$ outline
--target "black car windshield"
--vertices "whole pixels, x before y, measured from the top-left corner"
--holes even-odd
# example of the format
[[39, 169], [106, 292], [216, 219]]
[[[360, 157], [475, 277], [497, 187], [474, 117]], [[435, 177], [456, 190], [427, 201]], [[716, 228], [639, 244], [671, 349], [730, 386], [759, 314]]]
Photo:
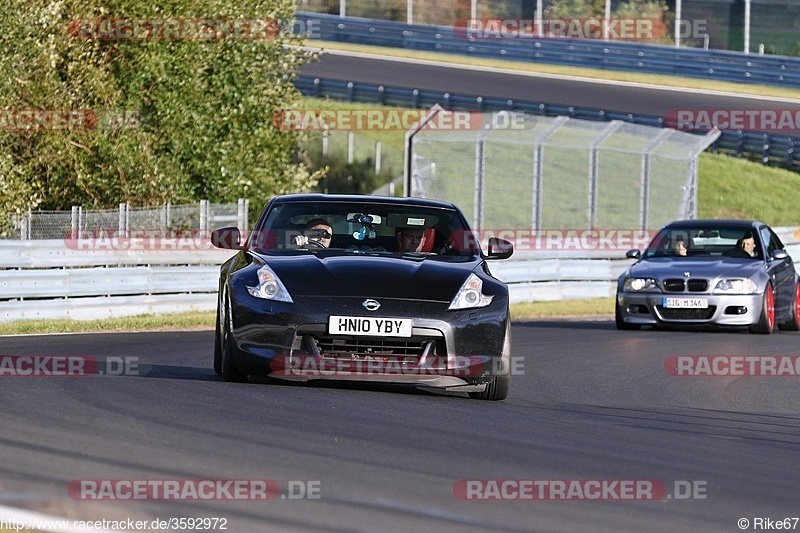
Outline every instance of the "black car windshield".
[[253, 232], [250, 239], [250, 249], [261, 252], [316, 252], [324, 250], [337, 250], [365, 254], [472, 255], [481, 251], [473, 235], [456, 210], [399, 204], [392, 204], [338, 201], [334, 202], [309, 201], [280, 203], [272, 207], [260, 227]]
[[644, 258], [670, 257], [679, 259], [684, 258], [696, 258], [706, 256], [716, 256], [733, 257], [747, 259], [757, 259], [761, 257], [759, 235], [749, 227], [709, 226], [704, 226], [694, 227], [668, 227], [661, 230], [652, 241], [644, 254]]

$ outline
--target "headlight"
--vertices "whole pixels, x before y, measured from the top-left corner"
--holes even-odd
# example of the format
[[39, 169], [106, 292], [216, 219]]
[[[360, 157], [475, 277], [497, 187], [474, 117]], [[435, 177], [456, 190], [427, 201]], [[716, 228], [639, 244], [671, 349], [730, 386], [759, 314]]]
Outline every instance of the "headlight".
[[492, 302], [493, 296], [487, 296], [482, 293], [482, 280], [475, 274], [471, 273], [461, 287], [449, 306], [448, 310], [453, 310], [484, 307], [488, 306]]
[[716, 285], [713, 293], [736, 294], [752, 294], [756, 293], [758, 289], [756, 283], [749, 279], [721, 279]]
[[275, 273], [268, 265], [263, 265], [257, 272], [259, 284], [254, 287], [246, 286], [250, 295], [258, 298], [293, 303], [293, 300], [285, 287]]
[[641, 292], [661, 292], [655, 279], [647, 278], [629, 278], [624, 282], [623, 289], [624, 291]]

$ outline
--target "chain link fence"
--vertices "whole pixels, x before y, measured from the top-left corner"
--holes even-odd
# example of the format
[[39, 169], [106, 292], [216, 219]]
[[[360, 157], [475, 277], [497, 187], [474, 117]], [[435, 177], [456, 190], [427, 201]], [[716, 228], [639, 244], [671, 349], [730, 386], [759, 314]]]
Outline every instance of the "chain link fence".
[[423, 121], [407, 135], [407, 157], [406, 188], [411, 196], [451, 201], [461, 207], [475, 229], [521, 229], [539, 231], [546, 229], [657, 229], [675, 219], [695, 218], [697, 211], [697, 157], [720, 135], [717, 129], [702, 136], [669, 129], [649, 127], [617, 121], [599, 122], [505, 112], [487, 114], [473, 122], [484, 126], [468, 131], [445, 130], [428, 125], [458, 121], [436, 117], [440, 113], [452, 113], [436, 106]]
[[179, 236], [185, 232], [208, 232], [222, 227], [235, 226], [245, 233], [248, 226], [248, 200], [240, 199], [237, 203], [221, 204], [211, 203], [205, 200], [193, 205], [172, 205], [168, 203], [158, 207], [132, 207], [126, 203], [120, 203], [118, 209], [85, 210], [80, 206], [73, 206], [70, 211], [31, 211], [15, 220], [15, 226], [7, 237], [23, 240], [78, 238], [92, 237], [99, 234], [125, 236], [135, 233], [145, 233], [153, 236], [172, 237]]

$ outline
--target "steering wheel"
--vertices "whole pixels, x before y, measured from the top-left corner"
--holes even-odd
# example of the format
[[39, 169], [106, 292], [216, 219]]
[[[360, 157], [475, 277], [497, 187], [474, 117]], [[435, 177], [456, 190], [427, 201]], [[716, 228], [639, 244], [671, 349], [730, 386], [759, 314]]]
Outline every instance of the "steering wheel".
[[305, 246], [313, 248], [317, 248], [322, 249], [326, 248], [323, 244], [318, 241], [314, 240], [308, 240]]

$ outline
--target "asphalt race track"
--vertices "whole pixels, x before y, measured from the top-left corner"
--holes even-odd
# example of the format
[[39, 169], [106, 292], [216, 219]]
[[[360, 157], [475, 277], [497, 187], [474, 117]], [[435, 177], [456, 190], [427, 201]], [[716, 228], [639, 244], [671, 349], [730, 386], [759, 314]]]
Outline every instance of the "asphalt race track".
[[[611, 321], [520, 323], [513, 326], [515, 373], [508, 401], [488, 402], [448, 395], [372, 387], [225, 383], [211, 371], [212, 331], [0, 337], [0, 355], [46, 355], [133, 358], [139, 369], [126, 376], [6, 377], [2, 380], [0, 503], [80, 519], [225, 517], [230, 531], [589, 531], [736, 531], [739, 518], [783, 518], [800, 516], [800, 424], [797, 377], [674, 377], [665, 370], [665, 359], [677, 355], [798, 355], [799, 334], [784, 332], [763, 336], [740, 331], [616, 331]], [[101, 480], [267, 479], [276, 481], [283, 495], [271, 501], [84, 501], [67, 495], [70, 481]], [[656, 501], [479, 501], [458, 499], [453, 492], [458, 481], [487, 479], [584, 480], [657, 480], [673, 498]], [[319, 486], [319, 499], [288, 500], [290, 481]], [[694, 482], [702, 499], [678, 499], [675, 482]]]
[[[797, 101], [781, 102], [761, 97], [756, 98], [732, 95], [706, 94], [700, 91], [635, 86], [617, 83], [599, 83], [595, 80], [561, 79], [544, 76], [479, 71], [467, 66], [428, 65], [423, 62], [411, 62], [389, 58], [345, 56], [339, 53], [322, 53], [318, 62], [308, 64], [301, 71], [301, 75], [390, 86], [454, 92], [462, 94], [536, 101], [552, 104], [601, 109], [612, 111], [663, 116], [671, 110], [757, 110], [764, 109], [800, 111], [800, 105]], [[794, 132], [781, 132], [788, 135]]]

